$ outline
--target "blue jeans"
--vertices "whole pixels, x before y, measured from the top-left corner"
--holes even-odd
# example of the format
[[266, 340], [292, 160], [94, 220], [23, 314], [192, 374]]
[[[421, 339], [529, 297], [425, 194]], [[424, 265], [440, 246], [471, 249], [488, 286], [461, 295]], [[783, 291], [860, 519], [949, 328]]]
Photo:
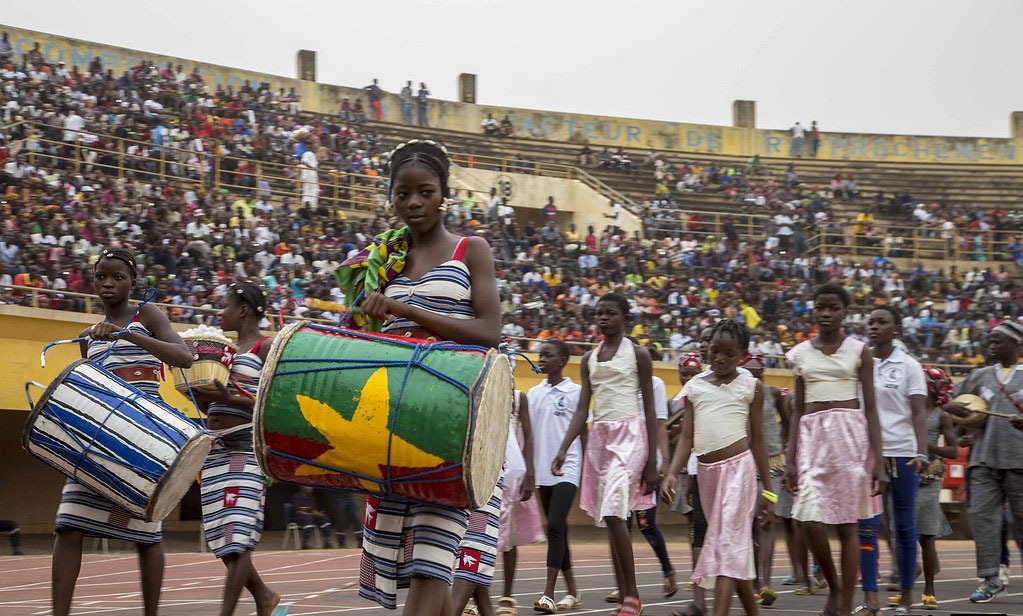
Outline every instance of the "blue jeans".
[[[917, 549], [916, 510], [916, 498], [919, 485], [919, 478], [911, 467], [907, 467], [910, 457], [885, 458], [885, 468], [889, 483], [890, 517], [896, 541], [896, 555], [901, 589], [912, 589], [916, 574]], [[878, 517], [867, 520], [860, 520], [858, 524], [861, 547], [860, 567], [863, 587], [865, 591], [877, 591], [878, 551]]]
[[403, 103], [402, 110], [403, 119], [403, 123], [407, 125], [413, 125], [413, 105], [410, 101], [409, 103]]

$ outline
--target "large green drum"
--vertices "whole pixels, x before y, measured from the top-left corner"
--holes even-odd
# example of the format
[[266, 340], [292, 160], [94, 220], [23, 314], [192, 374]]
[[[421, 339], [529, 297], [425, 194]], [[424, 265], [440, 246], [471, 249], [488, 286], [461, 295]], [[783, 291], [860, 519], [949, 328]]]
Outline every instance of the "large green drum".
[[432, 342], [295, 322], [278, 335], [269, 351], [256, 401], [254, 421], [257, 459], [265, 474], [279, 481], [327, 488], [355, 490], [382, 497], [474, 509], [485, 505], [499, 478], [504, 457], [513, 397], [513, 379], [507, 358], [493, 349], [445, 342]]

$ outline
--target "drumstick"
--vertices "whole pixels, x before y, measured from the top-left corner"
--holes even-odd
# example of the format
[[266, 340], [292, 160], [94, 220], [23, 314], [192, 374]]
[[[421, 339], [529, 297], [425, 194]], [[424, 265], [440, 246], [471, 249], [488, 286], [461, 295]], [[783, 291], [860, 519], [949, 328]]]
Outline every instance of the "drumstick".
[[[67, 344], [84, 342], [90, 340], [89, 336], [78, 337], [78, 338], [53, 341], [44, 346], [40, 357], [41, 367], [45, 368], [46, 365], [45, 360], [45, 354], [52, 346]], [[112, 334], [116, 337], [124, 336], [132, 332], [128, 330], [123, 330]]]
[[1004, 418], [1008, 419], [1012, 419], [1015, 415], [1003, 413], [996, 412], [988, 410], [973, 409], [970, 413], [974, 412], [992, 416]]

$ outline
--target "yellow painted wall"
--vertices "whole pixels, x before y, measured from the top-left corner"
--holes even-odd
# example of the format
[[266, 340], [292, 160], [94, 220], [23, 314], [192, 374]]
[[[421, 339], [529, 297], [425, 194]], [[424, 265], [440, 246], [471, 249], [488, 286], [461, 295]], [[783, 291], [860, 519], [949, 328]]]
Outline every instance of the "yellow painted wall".
[[[633, 119], [462, 103], [434, 99], [430, 105], [430, 122], [432, 126], [471, 132], [479, 131], [481, 122], [489, 112], [496, 118], [511, 117], [520, 135], [560, 142], [589, 143], [602, 146], [686, 151], [696, 153], [716, 153], [746, 156], [787, 156], [789, 141], [788, 131], [736, 128], [732, 127]], [[0, 25], [9, 35], [18, 54], [26, 52], [38, 41], [46, 58], [84, 68], [95, 54], [117, 74], [144, 58], [163, 64], [182, 64], [188, 71], [197, 66], [208, 83], [238, 86], [245, 82], [270, 82], [274, 88], [296, 87], [307, 110], [335, 113], [343, 96], [354, 100], [365, 95], [362, 88], [322, 84], [258, 72], [160, 55], [7, 26]], [[831, 133], [824, 133], [818, 158], [831, 160], [990, 164], [1023, 164], [1023, 139]], [[401, 104], [396, 94], [387, 94], [382, 101], [385, 121], [401, 122]], [[402, 84], [381, 84], [387, 88], [400, 89]]]
[[[520, 224], [529, 219], [539, 226], [545, 224], [542, 211], [548, 196], [553, 196], [559, 212], [559, 223], [562, 229], [567, 229], [569, 223], [574, 223], [579, 231], [584, 232], [590, 224], [598, 231], [611, 223], [611, 219], [603, 217], [611, 212], [608, 199], [582, 182], [576, 180], [546, 176], [455, 167], [453, 171], [451, 183], [452, 187], [472, 189], [478, 198], [485, 199], [489, 193], [490, 188], [498, 188], [500, 194], [506, 194], [510, 205], [517, 209]], [[642, 229], [641, 220], [623, 207], [623, 228], [629, 235]]]

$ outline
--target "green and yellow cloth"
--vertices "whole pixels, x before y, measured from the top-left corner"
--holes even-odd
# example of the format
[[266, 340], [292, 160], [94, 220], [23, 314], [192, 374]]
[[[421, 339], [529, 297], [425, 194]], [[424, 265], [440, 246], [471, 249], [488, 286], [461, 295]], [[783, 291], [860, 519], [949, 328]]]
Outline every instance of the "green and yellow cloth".
[[382, 321], [364, 318], [358, 306], [362, 299], [373, 293], [381, 290], [401, 273], [406, 263], [410, 234], [409, 228], [406, 226], [399, 229], [391, 229], [376, 236], [372, 244], [341, 264], [335, 272], [336, 279], [345, 296], [351, 311], [351, 319], [358, 328], [371, 331], [381, 331]]

